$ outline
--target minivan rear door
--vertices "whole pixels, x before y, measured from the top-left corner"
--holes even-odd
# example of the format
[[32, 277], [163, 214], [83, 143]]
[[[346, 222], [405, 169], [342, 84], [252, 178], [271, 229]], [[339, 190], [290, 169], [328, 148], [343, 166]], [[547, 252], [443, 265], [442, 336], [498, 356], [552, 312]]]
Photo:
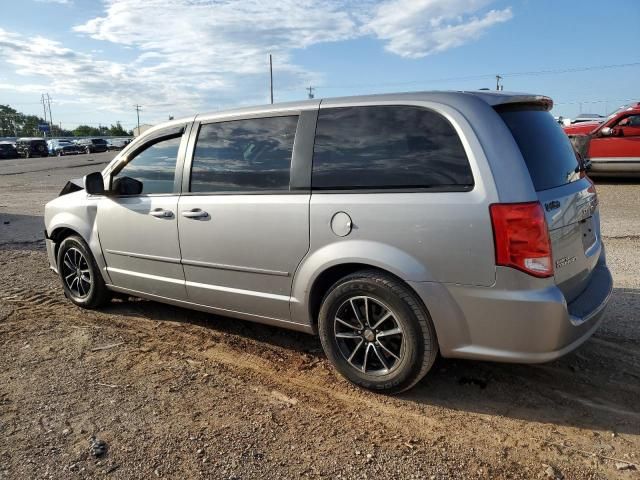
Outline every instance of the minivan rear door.
[[519, 147], [528, 169], [539, 200], [544, 210], [551, 240], [556, 283], [563, 292], [568, 303], [584, 291], [600, 256], [602, 246], [600, 234], [598, 203], [595, 187], [582, 171], [580, 162], [567, 136], [545, 108], [528, 105], [506, 105], [495, 107], [512, 134]]
[[[182, 260], [189, 301], [254, 320], [268, 322], [289, 322], [292, 280], [298, 265], [309, 249], [309, 164], [300, 160], [310, 158], [317, 110], [311, 111], [279, 111], [246, 118], [202, 119], [191, 141], [189, 160], [185, 164], [183, 191], [178, 207], [178, 222]], [[301, 142], [301, 131], [307, 131], [307, 141]]]

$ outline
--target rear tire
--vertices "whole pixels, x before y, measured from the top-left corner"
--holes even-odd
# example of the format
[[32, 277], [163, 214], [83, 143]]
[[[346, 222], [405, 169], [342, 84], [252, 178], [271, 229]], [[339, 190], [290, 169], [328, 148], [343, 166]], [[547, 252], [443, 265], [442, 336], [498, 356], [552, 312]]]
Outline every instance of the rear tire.
[[111, 292], [107, 289], [100, 271], [88, 246], [81, 237], [74, 235], [63, 240], [58, 250], [57, 263], [59, 275], [61, 279], [65, 295], [75, 304], [85, 309], [95, 309], [105, 305], [111, 298]]
[[340, 373], [351, 382], [366, 389], [387, 393], [399, 393], [410, 388], [423, 378], [435, 361], [438, 350], [436, 333], [429, 315], [415, 294], [404, 283], [392, 276], [375, 270], [364, 270], [342, 278], [329, 289], [322, 302], [318, 322], [320, 338], [326, 355]]

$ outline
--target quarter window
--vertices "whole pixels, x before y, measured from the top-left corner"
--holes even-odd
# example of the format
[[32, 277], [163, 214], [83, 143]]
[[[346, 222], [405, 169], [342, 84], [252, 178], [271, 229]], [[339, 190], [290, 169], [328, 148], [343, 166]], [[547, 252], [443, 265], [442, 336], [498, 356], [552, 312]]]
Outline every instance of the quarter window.
[[460, 139], [452, 125], [440, 114], [423, 108], [407, 106], [374, 106], [325, 109], [320, 111], [317, 126], [313, 162], [312, 187], [319, 190], [344, 189], [378, 189], [446, 187], [469, 189], [473, 184], [473, 178], [467, 157]]
[[142, 182], [143, 186], [142, 194], [150, 194], [173, 193], [176, 168], [177, 156], [182, 136], [181, 135], [163, 139], [152, 144], [139, 153], [121, 170], [117, 174], [113, 176], [113, 180], [123, 177], [130, 177]]
[[251, 119], [204, 124], [200, 127], [193, 160], [190, 187], [190, 192], [220, 192], [231, 191], [244, 192], [289, 190], [291, 160], [298, 116], [282, 116], [265, 118]]

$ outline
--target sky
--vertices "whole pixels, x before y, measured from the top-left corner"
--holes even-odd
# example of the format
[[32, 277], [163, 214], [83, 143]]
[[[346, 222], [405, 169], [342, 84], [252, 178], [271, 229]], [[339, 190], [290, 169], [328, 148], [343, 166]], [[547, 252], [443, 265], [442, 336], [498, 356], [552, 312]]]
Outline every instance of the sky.
[[0, 102], [23, 112], [42, 115], [41, 94], [50, 94], [53, 121], [70, 130], [79, 124], [95, 125], [121, 122], [125, 128], [133, 128], [137, 121], [134, 105], [141, 105], [140, 122], [153, 124], [169, 118], [269, 102], [269, 53], [273, 56], [275, 102], [305, 99], [311, 85], [317, 98], [405, 91], [495, 88], [495, 75], [500, 73], [505, 90], [543, 94], [555, 99], [554, 114], [572, 117], [581, 112], [606, 114], [624, 103], [640, 99], [640, 0], [406, 0], [0, 0]]

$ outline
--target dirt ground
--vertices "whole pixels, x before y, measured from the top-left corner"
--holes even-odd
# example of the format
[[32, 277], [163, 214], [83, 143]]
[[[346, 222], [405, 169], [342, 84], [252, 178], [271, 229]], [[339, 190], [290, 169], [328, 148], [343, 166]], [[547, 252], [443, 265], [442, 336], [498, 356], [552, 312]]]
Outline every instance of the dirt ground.
[[67, 158], [0, 162], [0, 479], [67, 478], [209, 478], [220, 479], [285, 478], [360, 478], [383, 479], [499, 478], [640, 479], [640, 183], [611, 181], [598, 183], [608, 259], [615, 277], [615, 291], [602, 328], [576, 352], [545, 365], [515, 365], [439, 359], [427, 377], [408, 393], [392, 398], [355, 389], [331, 369], [315, 337], [135, 299], [118, 299], [102, 311], [86, 312], [65, 300], [58, 279], [49, 271], [41, 235], [43, 203], [55, 196], [66, 180], [100, 168], [111, 154]]

